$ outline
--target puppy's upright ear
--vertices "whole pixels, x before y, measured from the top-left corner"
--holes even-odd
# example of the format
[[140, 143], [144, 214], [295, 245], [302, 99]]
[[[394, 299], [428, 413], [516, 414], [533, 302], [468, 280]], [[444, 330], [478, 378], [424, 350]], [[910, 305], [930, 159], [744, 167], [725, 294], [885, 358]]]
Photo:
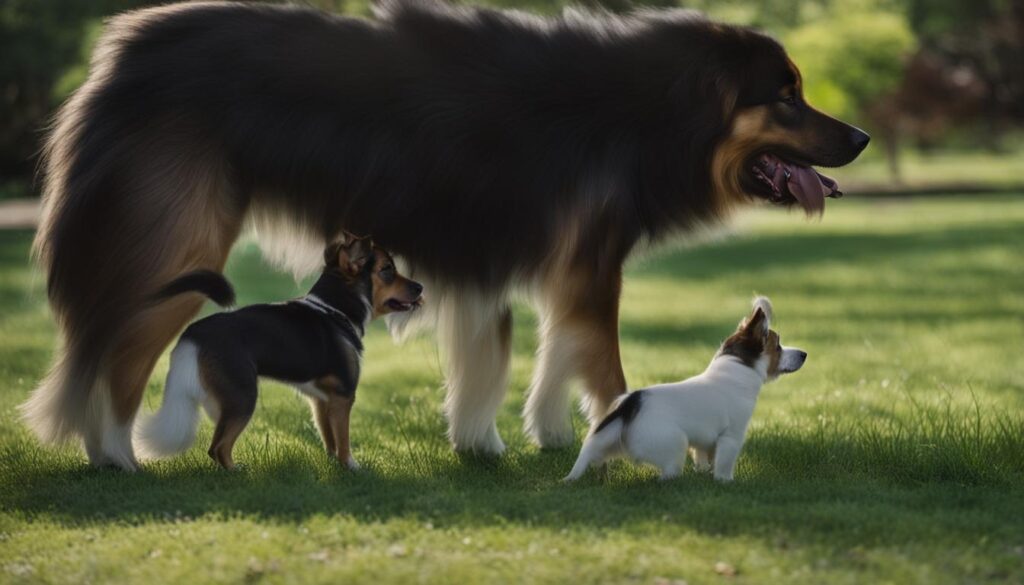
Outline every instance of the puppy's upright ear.
[[337, 255], [337, 266], [344, 272], [351, 276], [355, 276], [361, 272], [373, 256], [373, 244], [370, 236], [360, 237], [351, 236], [354, 237], [340, 248]]
[[752, 303], [752, 308], [755, 309], [761, 308], [770, 323], [773, 318], [773, 308], [770, 300], [764, 296], [756, 296]]
[[739, 325], [738, 332], [744, 336], [751, 339], [762, 341], [766, 339], [770, 329], [769, 316], [762, 307], [755, 307], [751, 315], [743, 320]]

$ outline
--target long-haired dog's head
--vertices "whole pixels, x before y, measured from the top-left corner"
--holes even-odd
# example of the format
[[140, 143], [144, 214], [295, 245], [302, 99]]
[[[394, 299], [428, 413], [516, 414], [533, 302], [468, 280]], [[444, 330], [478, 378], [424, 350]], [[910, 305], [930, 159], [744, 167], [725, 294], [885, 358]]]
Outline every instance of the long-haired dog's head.
[[728, 203], [760, 198], [782, 206], [798, 204], [809, 214], [821, 214], [825, 198], [842, 196], [835, 182], [814, 170], [812, 166], [835, 167], [851, 163], [867, 145], [870, 136], [859, 129], [827, 115], [811, 106], [804, 98], [802, 76], [779, 43], [767, 36], [744, 29], [722, 28], [737, 36], [729, 44], [728, 66], [723, 68], [718, 84], [728, 103], [726, 134], [712, 153], [712, 184], [719, 198]]
[[360, 281], [369, 284], [369, 301], [373, 310], [373, 318], [390, 313], [410, 311], [420, 307], [423, 301], [421, 284], [398, 273], [393, 259], [389, 252], [374, 244], [370, 236], [360, 237], [345, 233], [343, 238], [328, 245], [324, 251], [325, 270], [338, 273], [347, 280], [355, 282]]
[[754, 300], [752, 313], [741, 321], [735, 333], [725, 340], [721, 346], [716, 357], [729, 356], [737, 358], [748, 366], [757, 370], [769, 381], [783, 374], [795, 372], [801, 368], [807, 357], [807, 352], [796, 348], [782, 346], [779, 334], [770, 328], [773, 311], [769, 298], [758, 297]]

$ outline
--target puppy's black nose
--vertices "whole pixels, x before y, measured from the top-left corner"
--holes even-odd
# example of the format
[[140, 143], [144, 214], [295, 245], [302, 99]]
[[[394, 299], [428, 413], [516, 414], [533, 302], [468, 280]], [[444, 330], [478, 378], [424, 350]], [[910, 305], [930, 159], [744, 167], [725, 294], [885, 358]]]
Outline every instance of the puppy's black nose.
[[851, 137], [851, 141], [858, 152], [863, 151], [870, 141], [870, 136], [866, 133], [859, 129], [853, 127]]
[[801, 363], [805, 362], [806, 359], [808, 355], [807, 352], [801, 350], [801, 351], [798, 352], [799, 358]]
[[417, 282], [409, 282], [409, 289], [411, 293], [418, 297], [420, 296], [423, 290], [423, 285]]

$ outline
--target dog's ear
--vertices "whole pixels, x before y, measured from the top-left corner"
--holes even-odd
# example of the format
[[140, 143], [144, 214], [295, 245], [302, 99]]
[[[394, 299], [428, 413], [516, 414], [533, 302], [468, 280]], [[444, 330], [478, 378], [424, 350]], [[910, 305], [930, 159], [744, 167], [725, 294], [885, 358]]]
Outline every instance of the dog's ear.
[[773, 308], [770, 300], [764, 296], [756, 296], [752, 303], [752, 308], [755, 309], [761, 308], [769, 322], [773, 319]]
[[347, 230], [343, 229], [341, 231], [341, 241], [345, 243], [351, 243], [361, 238], [360, 237]]
[[336, 256], [337, 266], [344, 272], [352, 276], [359, 274], [371, 259], [373, 254], [373, 244], [370, 236], [360, 237], [351, 236], [355, 239], [349, 240], [346, 244], [340, 247]]
[[339, 239], [333, 241], [326, 246], [324, 250], [324, 263], [327, 268], [339, 268], [339, 257], [341, 249], [345, 246], [345, 239]]
[[764, 341], [767, 337], [770, 329], [769, 316], [762, 307], [757, 306], [749, 317], [741, 321], [738, 331], [748, 338], [760, 340]]

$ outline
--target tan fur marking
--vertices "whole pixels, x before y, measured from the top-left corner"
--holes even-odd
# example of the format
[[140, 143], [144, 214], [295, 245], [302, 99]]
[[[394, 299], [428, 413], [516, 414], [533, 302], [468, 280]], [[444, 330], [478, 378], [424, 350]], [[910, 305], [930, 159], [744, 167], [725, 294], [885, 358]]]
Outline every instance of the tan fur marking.
[[327, 403], [328, 402], [314, 398], [310, 400], [311, 408], [313, 412], [314, 421], [319, 432], [326, 451], [331, 455], [334, 456], [336, 452], [336, 446], [333, 433]]
[[[579, 222], [571, 221], [559, 249], [551, 257], [540, 285], [539, 296], [542, 300], [542, 333], [544, 337], [572, 338], [573, 347], [561, 349], [575, 355], [564, 357], [578, 368], [571, 375], [581, 378], [590, 403], [590, 421], [595, 424], [603, 418], [614, 399], [627, 390], [621, 364], [618, 339], [618, 301], [621, 290], [621, 270], [617, 267], [591, 265], [579, 260], [577, 247], [583, 239], [579, 233]], [[610, 240], [616, 234], [608, 234]]]
[[[150, 294], [183, 273], [200, 268], [221, 271], [228, 254], [242, 227], [240, 206], [231, 199], [231, 188], [222, 173], [211, 165], [205, 171], [186, 178], [160, 173], [153, 168], [141, 168], [133, 190], [146, 190], [150, 198], [161, 199], [165, 205], [178, 208], [176, 216], [170, 223], [165, 241], [173, 243], [161, 250], [150, 250], [151, 258], [140, 258], [138, 262], [151, 262], [161, 269], [149, 275], [143, 289]], [[126, 324], [110, 357], [110, 389], [115, 415], [120, 423], [131, 419], [140, 404], [145, 385], [160, 354], [202, 306], [202, 300], [193, 298], [171, 299], [157, 306], [140, 311]]]
[[[727, 208], [749, 200], [750, 196], [744, 190], [740, 182], [741, 177], [750, 170], [744, 167], [757, 151], [782, 146], [797, 151], [803, 150], [805, 145], [817, 141], [812, 137], [780, 127], [773, 122], [769, 105], [760, 105], [741, 109], [734, 115], [729, 134], [719, 145], [712, 158], [711, 173], [713, 184], [718, 196]], [[799, 94], [799, 87], [794, 90]]]
[[341, 382], [340, 379], [333, 375], [327, 375], [313, 381], [313, 385], [317, 388], [329, 394], [336, 392], [337, 388], [341, 386]]
[[349, 439], [351, 410], [354, 403], [354, 397], [343, 397], [334, 395], [329, 397], [325, 404], [335, 447], [334, 456], [343, 463], [347, 462], [350, 456], [350, 443]]
[[394, 272], [394, 277], [390, 282], [386, 282], [381, 278], [380, 271], [389, 264], [394, 266], [394, 262], [391, 256], [381, 248], [374, 247], [374, 265], [372, 275], [372, 304], [375, 317], [392, 312], [391, 308], [387, 306], [387, 301], [393, 299], [406, 303], [412, 303], [418, 300], [418, 293], [414, 294], [410, 288], [414, 282], [397, 272], [397, 267]]
[[228, 470], [233, 470], [235, 466], [232, 455], [234, 445], [241, 433], [248, 424], [248, 417], [238, 417], [227, 420], [222, 419], [218, 424], [214, 434], [212, 445], [209, 451], [209, 455], [219, 464], [224, 468]]

